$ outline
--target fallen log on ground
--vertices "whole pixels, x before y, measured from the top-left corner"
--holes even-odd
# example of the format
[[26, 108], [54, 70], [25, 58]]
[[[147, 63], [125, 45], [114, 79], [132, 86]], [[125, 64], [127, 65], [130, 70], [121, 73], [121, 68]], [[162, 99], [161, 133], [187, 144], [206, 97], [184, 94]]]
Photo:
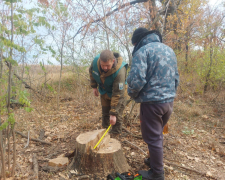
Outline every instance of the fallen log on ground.
[[[38, 142], [45, 144], [52, 145], [52, 143], [41, 140], [33, 138], [30, 138], [30, 140]], [[25, 135], [18, 131], [16, 131], [14, 132], [20, 135], [24, 138], [28, 138], [29, 137]]]

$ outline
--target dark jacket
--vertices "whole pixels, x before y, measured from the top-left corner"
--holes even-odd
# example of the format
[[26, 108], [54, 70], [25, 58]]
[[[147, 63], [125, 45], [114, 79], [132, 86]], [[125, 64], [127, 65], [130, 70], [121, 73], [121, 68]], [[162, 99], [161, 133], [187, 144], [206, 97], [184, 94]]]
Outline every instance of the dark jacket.
[[160, 42], [159, 36], [154, 33], [146, 36], [135, 46], [133, 53], [133, 57], [130, 71], [127, 79], [128, 85], [128, 95], [132, 97], [136, 102], [161, 103], [172, 102], [176, 94], [177, 87], [179, 83], [179, 76], [177, 68], [177, 61], [176, 56], [173, 50], [168, 46]]

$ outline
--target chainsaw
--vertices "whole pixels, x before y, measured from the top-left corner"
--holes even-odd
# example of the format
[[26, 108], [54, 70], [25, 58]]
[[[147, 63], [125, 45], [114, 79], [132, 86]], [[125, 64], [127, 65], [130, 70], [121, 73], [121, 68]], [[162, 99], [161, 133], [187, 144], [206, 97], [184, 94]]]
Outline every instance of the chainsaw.
[[114, 178], [110, 173], [107, 177], [107, 180], [142, 180], [142, 176], [140, 174], [132, 175], [128, 172], [122, 173], [121, 174], [117, 172], [115, 174], [116, 177]]

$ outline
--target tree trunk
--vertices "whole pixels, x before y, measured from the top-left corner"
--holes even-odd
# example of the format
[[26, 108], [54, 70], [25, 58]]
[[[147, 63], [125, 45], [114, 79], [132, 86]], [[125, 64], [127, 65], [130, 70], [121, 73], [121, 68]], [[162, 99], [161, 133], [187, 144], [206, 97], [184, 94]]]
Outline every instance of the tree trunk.
[[107, 175], [113, 172], [117, 172], [121, 173], [123, 172], [127, 172], [130, 168], [126, 161], [126, 159], [123, 153], [120, 142], [118, 140], [111, 138], [107, 133], [106, 135], [98, 146], [94, 151], [94, 147], [105, 132], [105, 129], [99, 129], [101, 130], [97, 130], [81, 134], [76, 138], [75, 151], [75, 155], [73, 160], [70, 166], [71, 166], [80, 173], [85, 174], [98, 174]]
[[187, 40], [186, 43], [185, 50], [186, 48], [185, 55], [185, 61], [186, 59], [185, 68], [186, 72], [188, 72], [188, 56], [189, 48]]
[[3, 70], [3, 53], [1, 49], [0, 60], [0, 80], [2, 78]]
[[[8, 69], [9, 67], [8, 74], [8, 86], [7, 103], [7, 109], [8, 117], [10, 117], [10, 106], [11, 90], [11, 84], [12, 65], [10, 61], [7, 63], [9, 64]], [[7, 132], [8, 146], [8, 171], [10, 171], [10, 149], [11, 151], [10, 142], [10, 128], [11, 124], [10, 122], [7, 128]], [[12, 0], [11, 1], [11, 42], [13, 42], [13, 5]], [[12, 52], [13, 50], [11, 46], [10, 51], [10, 57], [12, 60]]]
[[152, 27], [150, 28], [154, 29], [158, 30], [159, 26], [158, 21], [155, 21], [155, 20], [157, 13], [156, 3], [155, 0], [150, 0], [149, 3], [150, 18], [152, 23], [151, 22], [151, 26], [149, 23], [149, 28]]
[[[166, 31], [170, 29], [167, 29], [167, 25], [168, 19], [167, 21], [168, 16], [173, 15], [176, 13], [177, 14], [178, 14], [177, 11], [178, 6], [180, 3], [181, 2], [177, 2], [178, 4], [175, 3], [174, 0], [169, 0], [163, 1], [165, 0], [161, 0], [159, 1], [163, 4], [164, 10], [159, 14], [164, 15], [164, 21], [163, 25], [162, 36], [164, 35], [164, 32], [168, 32]], [[174, 34], [176, 38], [175, 40], [176, 42], [174, 44], [175, 49], [179, 51], [180, 53], [181, 49], [181, 42], [179, 37], [178, 36], [177, 30], [178, 28], [178, 23], [180, 22], [179, 18], [177, 21], [176, 19], [173, 25], [174, 33]]]
[[104, 15], [103, 21], [106, 34], [107, 44], [107, 49], [110, 49], [109, 41], [108, 28], [107, 30], [106, 20], [106, 16], [104, 7], [103, 2], [103, 0], [101, 0], [102, 7]]
[[15, 170], [16, 160], [16, 141], [15, 130], [13, 126], [12, 130], [13, 144], [13, 159], [12, 174], [12, 178], [15, 174]]
[[[21, 53], [22, 59], [22, 67], [21, 78], [23, 81], [24, 72], [24, 68], [25, 62], [24, 58], [25, 60], [24, 56], [25, 52], [23, 52]], [[22, 35], [22, 47], [24, 47], [24, 43], [23, 42], [24, 38]], [[24, 83], [21, 83], [20, 88], [21, 91], [22, 89], [22, 84]]]
[[[191, 23], [188, 27], [187, 25], [185, 36], [185, 59], [186, 61], [185, 66], [185, 71], [188, 72], [188, 60], [189, 48], [190, 34], [192, 24]], [[189, 19], [190, 21], [190, 16]]]
[[[206, 76], [206, 79], [204, 87], [204, 93], [206, 93], [207, 92], [208, 84], [211, 73], [212, 66], [213, 56], [213, 48], [211, 43], [210, 46], [210, 63], [209, 70]], [[212, 40], [211, 41], [212, 43]]]
[[63, 42], [61, 50], [61, 54], [60, 67], [60, 75], [58, 88], [57, 99], [57, 110], [59, 110], [59, 101], [60, 91], [61, 85], [62, 73], [63, 61], [62, 63], [63, 59], [63, 52], [64, 42]]
[[[2, 131], [0, 131], [0, 146], [1, 160], [2, 166], [1, 167], [2, 169], [1, 170], [2, 178], [5, 180], [6, 179], [5, 168], [5, 154], [3, 148], [3, 140]], [[2, 125], [1, 122], [1, 114], [0, 117], [0, 127]]]

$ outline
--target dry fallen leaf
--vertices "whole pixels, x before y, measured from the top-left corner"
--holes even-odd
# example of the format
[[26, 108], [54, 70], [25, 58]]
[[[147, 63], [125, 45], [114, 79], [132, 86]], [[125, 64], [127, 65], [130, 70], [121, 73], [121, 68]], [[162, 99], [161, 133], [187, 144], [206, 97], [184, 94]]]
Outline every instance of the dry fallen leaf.
[[129, 147], [123, 147], [124, 149], [128, 150], [132, 149]]
[[223, 166], [224, 165], [222, 161], [217, 161], [217, 166]]
[[206, 174], [207, 177], [212, 177], [212, 174], [209, 170]]
[[194, 160], [196, 158], [188, 156], [186, 157], [190, 160]]
[[6, 180], [14, 180], [14, 177], [9, 177], [11, 178], [6, 178]]
[[199, 158], [196, 157], [194, 158], [196, 162], [199, 162]]
[[208, 119], [209, 117], [206, 115], [202, 115], [203, 120], [204, 119]]

